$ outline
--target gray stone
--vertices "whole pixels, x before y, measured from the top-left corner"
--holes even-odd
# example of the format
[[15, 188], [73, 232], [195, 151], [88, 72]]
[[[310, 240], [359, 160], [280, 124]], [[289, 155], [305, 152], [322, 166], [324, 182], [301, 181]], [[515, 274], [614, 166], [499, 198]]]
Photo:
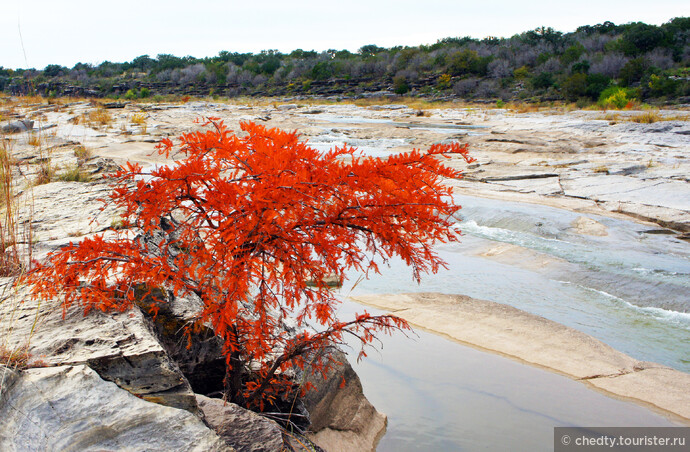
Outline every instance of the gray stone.
[[223, 441], [196, 416], [184, 410], [159, 405], [142, 400], [119, 388], [114, 384], [103, 380], [86, 365], [28, 369], [19, 373], [0, 366], [0, 375], [4, 376], [4, 383], [0, 391], [0, 417], [2, 424], [0, 431], [0, 450], [8, 452], [33, 451], [206, 451], [232, 451]]
[[59, 300], [32, 300], [28, 295], [28, 290], [12, 288], [11, 281], [5, 279], [0, 300], [0, 335], [11, 350], [26, 347], [32, 358], [47, 366], [86, 364], [95, 370], [101, 377], [146, 400], [199, 413], [196, 401], [188, 382], [156, 338], [147, 319], [136, 308], [121, 312], [105, 313], [94, 310], [84, 317], [82, 307], [74, 306], [64, 310]]
[[47, 184], [36, 186], [24, 192], [17, 200], [18, 210], [17, 222], [21, 225], [31, 224], [33, 239], [40, 241], [53, 240], [69, 237], [78, 237], [110, 228], [114, 221], [119, 220], [119, 212], [111, 205], [104, 204], [112, 190], [110, 186], [102, 183], [62, 182], [54, 182]]
[[26, 120], [11, 121], [4, 124], [0, 127], [0, 132], [5, 133], [15, 133], [27, 131], [33, 129], [34, 121], [29, 119], [24, 119]]
[[197, 402], [203, 413], [207, 422], [225, 442], [239, 452], [278, 452], [283, 450], [282, 429], [273, 421], [232, 403], [227, 403], [220, 399], [210, 398], [197, 394]]
[[[331, 350], [333, 358], [342, 364], [331, 367], [324, 378], [318, 373], [312, 374], [309, 367], [305, 368], [305, 381], [314, 385], [316, 389], [309, 391], [302, 400], [311, 418], [310, 430], [314, 432], [310, 437], [317, 445], [328, 451], [351, 452], [373, 451], [385, 432], [387, 421], [386, 416], [375, 409], [364, 395], [359, 378], [348, 362], [344, 353], [339, 350]], [[345, 384], [341, 387], [344, 378]]]

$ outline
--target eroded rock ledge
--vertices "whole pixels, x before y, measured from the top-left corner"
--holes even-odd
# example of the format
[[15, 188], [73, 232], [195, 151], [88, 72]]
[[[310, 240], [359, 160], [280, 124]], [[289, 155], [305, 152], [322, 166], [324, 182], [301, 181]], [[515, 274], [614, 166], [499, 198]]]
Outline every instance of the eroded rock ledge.
[[656, 363], [639, 361], [584, 333], [536, 315], [525, 312], [507, 305], [473, 298], [466, 296], [435, 293], [410, 293], [360, 296], [350, 297], [355, 301], [389, 311], [415, 325], [447, 336], [462, 343], [484, 350], [500, 354], [551, 370], [584, 382], [606, 392], [650, 406], [683, 419], [686, 423], [690, 423], [690, 375]]
[[[385, 430], [385, 416], [377, 412], [363, 394], [358, 377], [342, 355], [341, 366], [329, 373], [326, 380], [315, 377], [313, 381], [318, 391], [312, 394], [304, 412], [311, 425], [315, 446], [300, 434], [291, 434], [273, 421], [235, 405], [203, 396], [221, 390], [225, 363], [218, 340], [210, 331], [200, 331], [204, 337], [190, 351], [180, 343], [178, 335], [182, 325], [195, 315], [200, 301], [189, 298], [172, 298], [156, 324], [138, 306], [121, 313], [92, 312], [84, 318], [82, 308], [74, 306], [63, 312], [60, 300], [32, 300], [25, 289], [14, 287], [11, 279], [3, 278], [0, 282], [0, 346], [7, 350], [23, 350], [30, 356], [27, 370], [17, 370], [4, 360], [0, 364], [0, 451], [56, 450], [117, 450], [282, 451], [288, 445], [295, 451], [312, 450], [362, 451], [373, 450]], [[323, 439], [320, 430], [338, 432]], [[347, 379], [347, 386], [340, 388], [341, 374]]]

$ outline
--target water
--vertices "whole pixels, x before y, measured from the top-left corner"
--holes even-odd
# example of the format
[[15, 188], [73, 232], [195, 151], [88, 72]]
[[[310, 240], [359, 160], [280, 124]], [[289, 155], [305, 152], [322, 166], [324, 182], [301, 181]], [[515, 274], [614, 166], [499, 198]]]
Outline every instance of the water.
[[[507, 450], [522, 451], [553, 451], [553, 428], [563, 426], [675, 426], [673, 422], [643, 407], [609, 397], [568, 378], [540, 369], [524, 365], [506, 358], [472, 349], [423, 331], [417, 331], [418, 337], [406, 338], [399, 334], [392, 337], [383, 337], [382, 353], [373, 353], [357, 364], [354, 351], [350, 356], [350, 361], [361, 379], [365, 394], [378, 410], [388, 415], [388, 430], [377, 447], [378, 452]], [[344, 319], [363, 309], [354, 303], [346, 303], [341, 310]], [[372, 313], [380, 312], [367, 308]]]
[[[456, 199], [463, 207], [459, 223], [465, 235], [460, 242], [438, 247], [439, 256], [448, 263], [448, 269], [424, 277], [420, 286], [414, 282], [409, 271], [400, 260], [391, 260], [381, 273], [352, 287], [347, 285], [343, 289], [344, 294], [423, 292], [455, 293], [507, 304], [561, 323], [591, 335], [637, 359], [658, 362], [690, 373], [690, 299], [690, 245], [670, 236], [643, 233], [647, 228], [633, 222], [594, 216], [589, 217], [607, 226], [609, 235], [600, 238], [573, 233], [572, 223], [580, 214], [549, 207], [460, 196]], [[517, 245], [515, 257], [488, 256], [481, 252], [504, 243]], [[350, 282], [357, 280], [360, 275], [353, 273], [348, 276]], [[539, 265], [546, 258], [547, 265]]]
[[[573, 230], [573, 223], [581, 214], [543, 206], [456, 196], [463, 209], [456, 220], [465, 234], [461, 243], [439, 246], [438, 253], [448, 264], [448, 269], [426, 277], [418, 286], [403, 263], [394, 259], [377, 275], [353, 285], [360, 275], [351, 272], [341, 294], [424, 292], [456, 293], [504, 303], [578, 329], [640, 360], [655, 361], [690, 373], [690, 245], [672, 237], [645, 233], [646, 228], [633, 222], [587, 215], [607, 228], [608, 235], [602, 237], [582, 235]], [[673, 422], [640, 406], [611, 398], [568, 378], [457, 344], [438, 336], [418, 331], [419, 337], [413, 340], [398, 335], [383, 338], [383, 351], [353, 365], [371, 402], [389, 417], [388, 431], [379, 444], [378, 451], [552, 450], [554, 426], [672, 426]], [[382, 158], [406, 143], [392, 140], [354, 141], [341, 132], [331, 129], [309, 143], [324, 150], [343, 143], [360, 147], [364, 154]], [[360, 118], [333, 118], [333, 123], [392, 123], [386, 120], [364, 120]], [[343, 320], [365, 308], [346, 302], [341, 311]], [[508, 252], [490, 252], [505, 246]]]

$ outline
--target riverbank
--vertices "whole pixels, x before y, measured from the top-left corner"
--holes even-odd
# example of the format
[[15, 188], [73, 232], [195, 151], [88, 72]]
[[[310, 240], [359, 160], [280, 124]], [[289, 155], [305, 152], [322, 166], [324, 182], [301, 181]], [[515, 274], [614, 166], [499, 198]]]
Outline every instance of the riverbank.
[[544, 318], [498, 303], [470, 298], [465, 296], [434, 293], [359, 295], [351, 297], [354, 301], [388, 311], [417, 326], [478, 349], [512, 358], [521, 362], [550, 370], [584, 383], [591, 387], [609, 394], [647, 406], [690, 425], [690, 375], [659, 364], [637, 360], [616, 350], [591, 336]]
[[[423, 432], [416, 424], [404, 430], [444, 439], [437, 426], [453, 429], [459, 416], [476, 417], [477, 407], [492, 407], [480, 415], [484, 423], [500, 414], [506, 447], [519, 431], [529, 432], [537, 418], [542, 424], [541, 444], [556, 425], [603, 425], [634, 408], [652, 415], [649, 410], [618, 401], [601, 417], [591, 416], [591, 405], [571, 400], [604, 395], [588, 390], [594, 388], [626, 399], [633, 388], [648, 387], [647, 393], [634, 389], [638, 403], [670, 414], [688, 398], [673, 385], [679, 372], [643, 361], [659, 362], [687, 372], [690, 335], [687, 293], [690, 288], [690, 247], [685, 239], [690, 211], [689, 125], [682, 112], [661, 112], [663, 119], [649, 125], [633, 121], [641, 112], [612, 113], [592, 111], [550, 111], [528, 112], [477, 108], [417, 110], [403, 105], [378, 106], [277, 104], [245, 105], [201, 103], [146, 105], [124, 104], [106, 110], [85, 102], [66, 105], [16, 107], [16, 115], [35, 120], [33, 130], [7, 135], [10, 152], [17, 162], [18, 224], [31, 224], [35, 259], [77, 238], [118, 226], [118, 213], [100, 209], [109, 189], [100, 177], [127, 160], [147, 165], [173, 162], [154, 153], [158, 140], [198, 129], [195, 118], [219, 117], [235, 130], [241, 120], [297, 131], [320, 151], [345, 144], [357, 147], [364, 155], [382, 157], [445, 141], [467, 142], [477, 162], [469, 166], [451, 159], [447, 162], [465, 171], [465, 179], [449, 181], [462, 208], [456, 221], [464, 234], [460, 242], [436, 247], [450, 268], [424, 277], [418, 287], [403, 264], [393, 261], [381, 267], [382, 275], [360, 282], [358, 274], [346, 275], [357, 288], [355, 294], [423, 291], [458, 293], [514, 306], [498, 309], [503, 327], [496, 332], [494, 308], [485, 307], [486, 329], [478, 331], [481, 308], [464, 309], [442, 299], [405, 308], [398, 315], [413, 315], [412, 324], [427, 319], [433, 329], [442, 324], [450, 331], [469, 331], [483, 339], [502, 338], [502, 343], [471, 344], [475, 348], [493, 353], [470, 359], [475, 367], [456, 378], [467, 362], [455, 362], [445, 387], [439, 388], [433, 370], [444, 356], [425, 362], [438, 342], [424, 347], [413, 361], [404, 344], [396, 369], [362, 378], [365, 388], [373, 383], [377, 391], [389, 391], [391, 376], [399, 379], [394, 399], [407, 399], [399, 405], [374, 404], [391, 417], [390, 435], [382, 441], [405, 442], [395, 419], [401, 412], [413, 414], [412, 425], [419, 419], [419, 409], [430, 408]], [[64, 181], [33, 185], [47, 167], [59, 176], [76, 167], [91, 177], [91, 183]], [[552, 401], [542, 403], [540, 391], [524, 398], [525, 386], [542, 384], [553, 376]], [[477, 399], [460, 413], [449, 407], [444, 425], [435, 417], [439, 410], [428, 402], [455, 405]], [[622, 425], [654, 425], [649, 417], [625, 418]], [[428, 365], [432, 370], [418, 377], [403, 369]], [[497, 353], [540, 367], [521, 366], [492, 354]], [[491, 425], [474, 425], [471, 429], [495, 436]], [[543, 354], [551, 345], [554, 336], [562, 337], [556, 352]], [[560, 398], [570, 398], [571, 405], [560, 411]], [[458, 383], [463, 387], [449, 396], [448, 386]], [[475, 338], [453, 338], [469, 346]], [[516, 381], [513, 372], [525, 372], [524, 379]], [[516, 364], [508, 370], [495, 360]], [[482, 377], [497, 372], [495, 383]], [[586, 345], [587, 354], [581, 355], [577, 344]], [[468, 431], [458, 431], [456, 438], [468, 437]], [[515, 333], [521, 321], [525, 334]], [[587, 383], [582, 386], [560, 375]], [[678, 414], [687, 425], [688, 413]]]

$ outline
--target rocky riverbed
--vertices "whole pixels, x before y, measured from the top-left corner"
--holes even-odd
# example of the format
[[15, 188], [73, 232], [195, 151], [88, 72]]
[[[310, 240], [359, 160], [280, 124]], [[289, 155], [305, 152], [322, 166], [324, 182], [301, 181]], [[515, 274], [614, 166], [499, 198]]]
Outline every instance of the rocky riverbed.
[[[249, 105], [197, 102], [175, 105], [129, 104], [94, 105], [84, 101], [59, 105], [9, 105], [2, 111], [5, 146], [13, 157], [19, 243], [12, 249], [39, 259], [48, 252], [82, 237], [118, 226], [118, 212], [101, 202], [109, 190], [102, 176], [128, 160], [152, 166], [167, 161], [155, 153], [155, 144], [162, 138], [198, 129], [197, 118], [218, 117], [235, 129], [239, 121], [258, 121], [272, 127], [296, 130], [315, 147], [323, 149], [346, 144], [359, 148], [364, 155], [383, 156], [450, 140], [468, 143], [476, 162], [469, 166], [453, 159], [448, 162], [465, 171], [465, 179], [449, 181], [458, 194], [555, 207], [577, 214], [569, 227], [581, 236], [604, 237], [611, 231], [598, 217], [633, 220], [647, 233], [677, 238], [680, 247], [690, 231], [690, 125], [687, 111], [658, 111], [661, 120], [650, 124], [633, 122], [645, 112], [558, 111], [520, 112], [469, 107], [420, 111], [401, 105], [358, 107], [350, 105], [304, 105], [285, 103]], [[186, 377], [141, 314], [97, 317], [85, 323], [78, 315], [67, 313], [75, 327], [66, 332], [56, 307], [21, 304], [22, 295], [7, 289], [2, 306], [0, 337], [6, 347], [26, 344], [41, 366], [21, 372], [4, 371], [2, 416], [35, 410], [37, 418], [17, 418], [11, 435], [0, 436], [0, 442], [10, 450], [25, 450], [11, 438], [30, 424], [55, 422], [52, 401], [24, 388], [45, 386], [44, 392], [75, 393], [71, 381], [78, 381], [102, 397], [141, 411], [146, 420], [135, 438], [143, 438], [156, 429], [171, 427], [211, 450], [232, 445], [239, 451], [248, 446], [218, 439], [228, 424], [200, 421], [208, 403], [200, 399]], [[635, 398], [687, 419], [683, 395], [688, 393], [687, 373], [678, 372], [678, 390], [661, 396], [658, 390], [667, 368], [635, 360], [597, 343], [592, 347], [607, 350], [596, 366], [582, 367], [580, 361], [590, 363], [590, 354], [573, 360], [568, 353], [557, 353], [560, 363], [525, 358], [530, 349], [510, 334], [503, 343], [509, 350], [463, 337], [455, 338], [579, 378], [594, 379], [604, 389], [628, 398], [630, 385], [649, 375], [657, 384]], [[370, 406], [356, 385], [344, 396], [329, 396], [314, 417], [321, 433], [312, 438], [326, 448], [363, 450], [376, 444], [386, 420]], [[507, 244], [500, 249], [483, 247], [475, 252], [506, 261], [512, 258], [524, 267], [563, 267], [563, 263]], [[113, 441], [99, 444], [91, 433], [83, 438], [84, 443], [106, 447], [125, 444], [129, 424], [114, 413], [107, 413]], [[499, 309], [502, 316], [487, 316], [494, 332], [502, 329], [501, 323], [525, 317], [522, 312]], [[433, 318], [450, 309], [440, 301], [432, 306], [423, 302]], [[456, 330], [475, 313], [455, 309]], [[333, 412], [362, 404], [348, 419], [341, 419]], [[67, 174], [76, 172], [88, 176], [89, 182], [71, 181]], [[177, 420], [166, 427], [156, 423], [169, 416]], [[70, 422], [82, 422], [78, 412], [69, 412]], [[35, 185], [47, 173], [54, 179], [50, 183]], [[549, 322], [549, 327], [567, 336], [569, 331]], [[537, 339], [537, 348], [547, 347], [547, 336]], [[383, 302], [367, 300], [383, 308], [400, 309]], [[671, 306], [678, 312], [687, 312], [681, 301]], [[36, 431], [47, 442], [51, 429]], [[530, 331], [539, 320], [523, 326]]]
[[[424, 148], [436, 142], [455, 140], [468, 144], [477, 162], [467, 167], [461, 161], [456, 162], [466, 172], [463, 181], [452, 181], [460, 192], [560, 205], [572, 210], [604, 212], [612, 215], [623, 214], [683, 232], [690, 231], [690, 190], [688, 183], [690, 160], [687, 151], [690, 144], [690, 114], [683, 110], [663, 110], [653, 115], [658, 121], [650, 124], [640, 123], [645, 112], [562, 111], [557, 109], [523, 113], [506, 110], [473, 107], [419, 111], [399, 104], [365, 108], [348, 105], [317, 105], [278, 103], [256, 106], [198, 102], [175, 105], [111, 103], [108, 109], [98, 109], [87, 102], [60, 105], [37, 105], [12, 108], [14, 118], [1, 126], [8, 131], [25, 129], [24, 121], [31, 120], [33, 133], [21, 132], [8, 136], [15, 140], [14, 151], [20, 155], [40, 150], [58, 166], [71, 163], [63, 157], [76, 145], [84, 145], [94, 155], [113, 159], [117, 162], [128, 160], [151, 163], [163, 161], [153, 150], [158, 139], [197, 129], [192, 121], [215, 116], [236, 128], [238, 121], [253, 121], [298, 132], [317, 148], [346, 144], [360, 148], [365, 154], [383, 156], [416, 148]], [[29, 138], [37, 136], [43, 140], [40, 146], [27, 145]]]

